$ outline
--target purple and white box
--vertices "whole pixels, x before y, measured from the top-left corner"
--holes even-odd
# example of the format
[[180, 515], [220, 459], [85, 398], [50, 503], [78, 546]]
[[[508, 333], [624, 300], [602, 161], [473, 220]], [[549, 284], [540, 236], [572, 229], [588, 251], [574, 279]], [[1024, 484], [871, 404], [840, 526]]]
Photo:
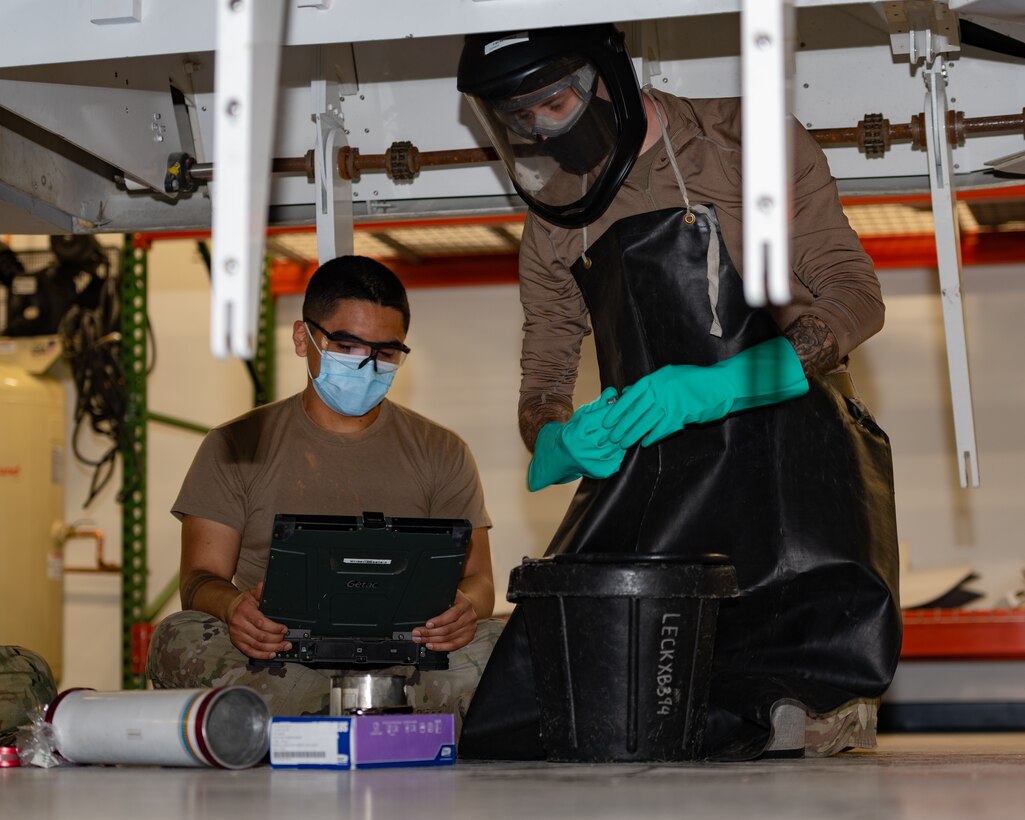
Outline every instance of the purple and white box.
[[276, 717], [272, 720], [270, 742], [270, 764], [276, 768], [312, 768], [342, 770], [354, 768], [370, 768], [435, 765], [452, 765], [455, 761], [454, 718], [452, 714], [382, 714], [339, 717], [306, 716], [300, 717]]

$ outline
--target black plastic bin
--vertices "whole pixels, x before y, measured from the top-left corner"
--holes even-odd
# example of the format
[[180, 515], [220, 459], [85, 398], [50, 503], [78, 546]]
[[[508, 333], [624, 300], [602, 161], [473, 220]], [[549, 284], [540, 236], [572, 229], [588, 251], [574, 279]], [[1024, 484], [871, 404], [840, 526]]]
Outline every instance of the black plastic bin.
[[527, 559], [511, 572], [508, 599], [521, 604], [529, 635], [543, 742], [548, 760], [590, 762], [621, 761], [682, 761], [700, 758], [707, 709], [709, 683], [719, 600], [738, 595], [735, 571], [724, 556], [705, 556], [700, 563], [671, 556], [623, 554], [567, 554], [541, 559]]

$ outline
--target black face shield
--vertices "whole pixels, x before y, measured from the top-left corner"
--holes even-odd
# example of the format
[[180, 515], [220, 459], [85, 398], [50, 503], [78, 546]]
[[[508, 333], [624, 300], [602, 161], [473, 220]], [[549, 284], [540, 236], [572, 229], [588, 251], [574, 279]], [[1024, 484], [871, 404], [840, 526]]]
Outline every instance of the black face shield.
[[505, 164], [516, 189], [531, 210], [552, 223], [567, 227], [580, 227], [593, 221], [607, 209], [638, 155], [647, 127], [645, 111], [631, 61], [623, 45], [623, 35], [610, 24], [496, 34], [469, 35], [466, 39], [458, 70], [458, 88], [467, 98]]

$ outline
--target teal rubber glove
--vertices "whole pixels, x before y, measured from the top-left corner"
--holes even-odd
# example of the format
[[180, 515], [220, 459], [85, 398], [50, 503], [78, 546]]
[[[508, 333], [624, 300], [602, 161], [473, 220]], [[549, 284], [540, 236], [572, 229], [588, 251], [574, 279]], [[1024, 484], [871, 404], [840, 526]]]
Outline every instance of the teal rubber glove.
[[609, 431], [603, 423], [607, 414], [615, 405], [617, 390], [609, 386], [595, 401], [578, 409], [566, 423], [551, 422], [542, 427], [537, 438], [533, 457], [528, 468], [528, 488], [533, 492], [553, 484], [565, 483], [581, 477], [606, 478], [618, 471], [626, 451], [620, 444], [609, 441]]
[[782, 402], [805, 394], [809, 388], [800, 360], [787, 338], [780, 336], [754, 346], [730, 358], [706, 367], [691, 365], [668, 365], [640, 379], [623, 390], [623, 394], [603, 418], [611, 440], [627, 448], [640, 441], [643, 446], [649, 446], [689, 425], [714, 421], [738, 411]]

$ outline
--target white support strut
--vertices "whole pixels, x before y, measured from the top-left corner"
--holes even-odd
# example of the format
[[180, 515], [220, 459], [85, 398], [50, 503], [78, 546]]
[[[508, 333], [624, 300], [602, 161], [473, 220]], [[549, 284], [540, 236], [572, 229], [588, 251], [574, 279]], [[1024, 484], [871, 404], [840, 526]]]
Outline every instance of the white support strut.
[[212, 188], [212, 282], [211, 347], [217, 357], [233, 355], [251, 359], [255, 353], [259, 303], [264, 265], [263, 250], [267, 222], [279, 61], [284, 24], [285, 3], [248, 0], [217, 0], [215, 90], [214, 166], [218, 176]]
[[792, 143], [790, 132], [789, 68], [792, 58], [792, 44], [789, 37], [793, 12], [792, 0], [744, 0], [741, 18], [743, 119], [742, 132], [743, 168], [743, 258], [745, 298], [750, 305], [785, 304], [790, 301], [789, 222], [791, 193]]
[[964, 307], [962, 296], [962, 263], [954, 184], [952, 151], [947, 132], [947, 108], [945, 59], [939, 55], [923, 73], [927, 91], [925, 98], [925, 121], [929, 174], [941, 296], [943, 312], [960, 482], [962, 487], [979, 487], [979, 472], [967, 347]]
[[352, 182], [340, 178], [338, 166], [339, 149], [347, 144], [340, 106], [339, 83], [326, 81], [322, 77], [311, 81], [311, 99], [313, 119], [316, 127], [314, 155], [314, 171], [316, 191], [316, 227], [318, 258], [320, 264], [339, 256], [352, 254], [354, 247], [352, 193]]

